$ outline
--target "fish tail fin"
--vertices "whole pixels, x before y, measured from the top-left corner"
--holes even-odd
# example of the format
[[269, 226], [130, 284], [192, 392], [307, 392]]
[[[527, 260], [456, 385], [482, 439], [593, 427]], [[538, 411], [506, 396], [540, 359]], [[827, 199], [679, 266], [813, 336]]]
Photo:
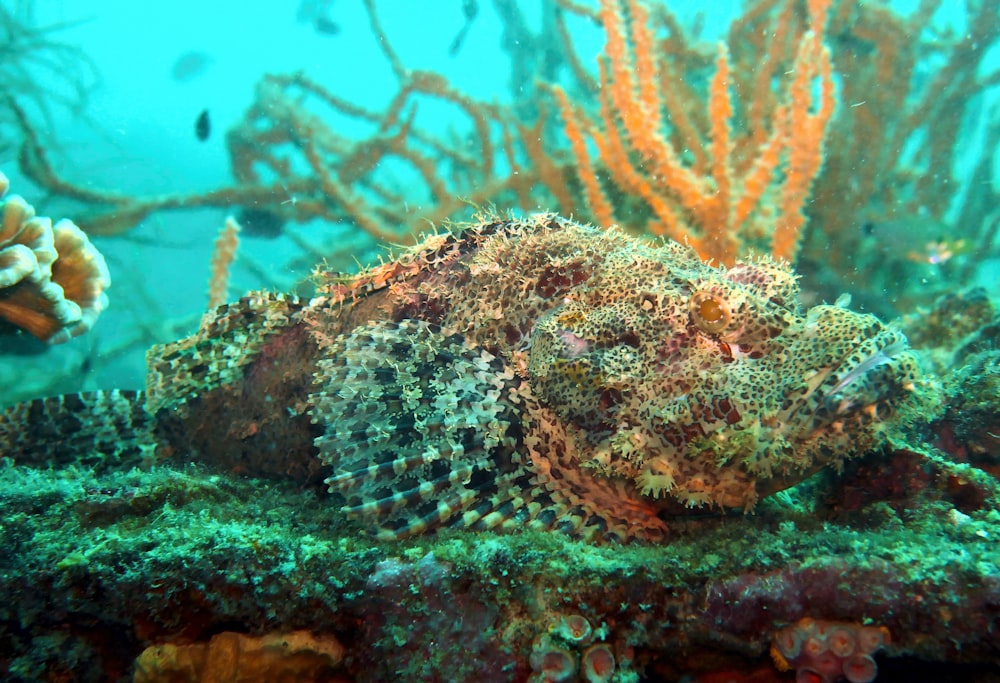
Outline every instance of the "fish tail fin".
[[27, 401], [0, 410], [0, 457], [18, 465], [41, 466], [84, 465], [102, 469], [121, 466], [130, 462], [137, 464], [152, 452], [153, 444], [151, 417], [145, 409], [143, 392], [114, 390], [76, 393]]

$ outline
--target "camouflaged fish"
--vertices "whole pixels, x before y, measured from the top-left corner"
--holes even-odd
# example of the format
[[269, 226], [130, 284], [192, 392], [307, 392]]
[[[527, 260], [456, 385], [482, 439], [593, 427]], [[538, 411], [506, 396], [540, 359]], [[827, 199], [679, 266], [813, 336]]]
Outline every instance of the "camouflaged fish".
[[431, 237], [389, 262], [352, 277], [321, 275], [320, 296], [308, 302], [267, 295], [250, 296], [209, 314], [194, 337], [151, 349], [146, 394], [115, 392], [35, 401], [11, 408], [0, 420], [0, 442], [15, 461], [63, 454], [102, 461], [149, 456], [204, 460], [232, 471], [325, 482], [345, 512], [385, 538], [399, 538], [441, 527], [482, 529], [549, 528], [592, 540], [663, 540], [670, 516], [694, 509], [750, 508], [762, 497], [795, 484], [823, 466], [834, 466], [884, 443], [886, 423], [913, 389], [919, 367], [902, 334], [872, 317], [827, 304], [800, 311], [796, 278], [785, 265], [761, 257], [723, 269], [704, 264], [690, 247], [673, 242], [650, 246], [618, 231], [588, 228], [550, 214], [522, 221], [493, 219]]

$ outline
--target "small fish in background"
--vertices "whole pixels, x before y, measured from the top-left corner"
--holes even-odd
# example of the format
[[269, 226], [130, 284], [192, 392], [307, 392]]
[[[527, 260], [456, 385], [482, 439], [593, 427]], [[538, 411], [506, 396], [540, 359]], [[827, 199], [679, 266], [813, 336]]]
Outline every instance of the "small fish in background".
[[171, 70], [172, 79], [178, 82], [188, 82], [203, 74], [213, 60], [208, 54], [197, 51], [188, 51], [181, 55], [175, 62]]
[[462, 4], [462, 8], [465, 19], [465, 22], [452, 42], [448, 51], [449, 56], [453, 57], [457, 55], [460, 50], [473, 21], [478, 13], [478, 0], [463, 0]]
[[706, 13], [700, 10], [695, 13], [690, 30], [691, 36], [696, 39], [700, 39], [705, 27], [706, 19]]
[[310, 23], [318, 34], [333, 36], [338, 35], [341, 31], [340, 24], [332, 20], [329, 15], [334, 0], [302, 0], [299, 5], [297, 13], [297, 20], [301, 23]]
[[955, 256], [968, 251], [968, 245], [965, 239], [950, 239], [943, 237], [923, 243], [918, 250], [912, 250], [907, 253], [907, 259], [919, 263], [926, 263], [932, 265], [940, 265], [950, 260]]
[[195, 123], [195, 136], [200, 141], [206, 141], [209, 137], [211, 133], [211, 123], [208, 109], [204, 109], [198, 116]]
[[861, 227], [865, 240], [870, 241], [867, 248], [887, 262], [906, 260], [911, 262], [938, 265], [942, 264], [961, 254], [968, 252], [971, 246], [965, 238], [951, 237], [949, 228], [940, 221], [932, 218], [916, 216], [906, 216], [887, 220], [867, 220]]
[[271, 239], [278, 237], [282, 234], [285, 222], [283, 218], [269, 210], [250, 207], [245, 207], [238, 214], [236, 220], [241, 225], [243, 233], [250, 236]]
[[320, 16], [315, 19], [313, 25], [317, 32], [326, 35], [338, 35], [341, 30], [339, 24], [326, 17]]
[[296, 21], [300, 23], [311, 23], [317, 15], [328, 10], [332, 0], [301, 0], [298, 6], [296, 17]]

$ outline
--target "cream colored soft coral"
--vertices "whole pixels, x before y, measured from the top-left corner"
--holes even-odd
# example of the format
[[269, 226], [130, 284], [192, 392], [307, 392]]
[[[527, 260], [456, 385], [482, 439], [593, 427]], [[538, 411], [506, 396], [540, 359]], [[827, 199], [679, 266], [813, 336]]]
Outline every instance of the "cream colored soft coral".
[[[109, 302], [105, 293], [111, 282], [105, 259], [90, 241], [85, 233], [70, 220], [61, 220], [54, 224], [49, 218], [36, 216], [33, 208], [21, 196], [13, 195], [0, 202], [0, 317], [38, 338], [51, 344], [62, 343], [89, 330]], [[8, 179], [0, 172], [0, 199], [4, 196], [9, 184]]]

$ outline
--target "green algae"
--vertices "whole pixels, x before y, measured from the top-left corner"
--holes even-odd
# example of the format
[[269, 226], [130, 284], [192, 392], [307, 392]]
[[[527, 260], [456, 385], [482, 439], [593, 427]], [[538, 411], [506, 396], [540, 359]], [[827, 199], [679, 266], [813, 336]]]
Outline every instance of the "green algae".
[[[901, 517], [884, 502], [875, 502], [848, 524], [833, 524], [791, 504], [796, 490], [763, 502], [754, 513], [709, 520], [677, 521], [677, 537], [662, 545], [588, 545], [556, 533], [527, 531], [510, 534], [452, 531], [396, 542], [377, 542], [345, 520], [321, 493], [298, 490], [294, 485], [254, 479], [237, 479], [195, 468], [154, 467], [148, 471], [111, 472], [99, 475], [87, 469], [43, 470], [7, 466], [0, 469], [0, 497], [6, 514], [0, 521], [0, 539], [35, 570], [55, 569], [70, 572], [82, 566], [99, 573], [128, 558], [132, 561], [123, 577], [141, 576], [149, 567], [216, 558], [241, 559], [285, 576], [321, 564], [363, 577], [377, 560], [395, 556], [412, 562], [428, 554], [494, 583], [520, 576], [558, 580], [644, 573], [663, 581], [682, 581], [784, 565], [791, 560], [845, 553], [913, 564], [915, 575], [929, 571], [949, 554], [1000, 567], [1000, 545], [995, 543], [1000, 515], [995, 509], [956, 514], [948, 501], [931, 501]], [[971, 479], [991, 480], [972, 466], [950, 465]]]
[[[0, 524], [0, 591], [16, 597], [0, 607], [0, 642], [16, 653], [7, 670], [34, 681], [25, 671], [48, 671], [71, 660], [94, 671], [117, 671], [127, 678], [130, 662], [148, 644], [178, 638], [200, 640], [232, 623], [253, 634], [301, 628], [333, 633], [356, 651], [350, 665], [363, 669], [385, 653], [412, 653], [384, 665], [400, 675], [421, 679], [448, 665], [455, 676], [477, 677], [476, 663], [455, 664], [455, 643], [474, 640], [482, 657], [496, 657], [495, 671], [513, 671], [527, 659], [532, 641], [566, 614], [581, 614], [619, 648], [639, 648], [644, 654], [633, 668], [623, 667], [618, 680], [630, 680], [649, 658], [707, 639], [711, 596], [750, 577], [755, 588], [809, 572], [826, 577], [845, 573], [843, 584], [828, 586], [834, 596], [865, 590], [873, 608], [830, 604], [831, 616], [877, 622], [890, 609], [905, 611], [906, 596], [927, 594], [928, 605], [948, 616], [974, 609], [969, 597], [981, 587], [1000, 583], [1000, 522], [992, 479], [975, 468], [950, 462], [932, 453], [906, 456], [935, 471], [934, 480], [957, 475], [985, 488], [992, 504], [961, 510], [938, 488], [914, 489], [904, 501], [870, 499], [848, 513], [830, 511], [821, 501], [842, 497], [842, 488], [868, 472], [825, 473], [761, 503], [753, 513], [677, 520], [668, 544], [589, 545], [556, 533], [529, 531], [507, 534], [453, 530], [397, 542], [377, 542], [342, 516], [325, 493], [288, 483], [217, 474], [195, 466], [156, 465], [143, 470], [96, 472], [87, 468], [40, 469], [0, 466], [0, 502], [5, 512]], [[794, 613], [796, 596], [777, 590], [765, 598], [777, 621], [754, 622], [738, 632], [744, 655], [763, 652], [771, 627]], [[65, 627], [68, 621], [124, 637], [126, 645], [114, 654]], [[901, 652], [921, 650], [908, 633], [893, 633]], [[859, 461], [858, 468], [882, 466], [887, 456], [877, 453]], [[858, 587], [858, 577], [886, 576], [884, 583]], [[448, 610], [470, 615], [464, 628]], [[419, 625], [432, 622], [434, 637]]]

